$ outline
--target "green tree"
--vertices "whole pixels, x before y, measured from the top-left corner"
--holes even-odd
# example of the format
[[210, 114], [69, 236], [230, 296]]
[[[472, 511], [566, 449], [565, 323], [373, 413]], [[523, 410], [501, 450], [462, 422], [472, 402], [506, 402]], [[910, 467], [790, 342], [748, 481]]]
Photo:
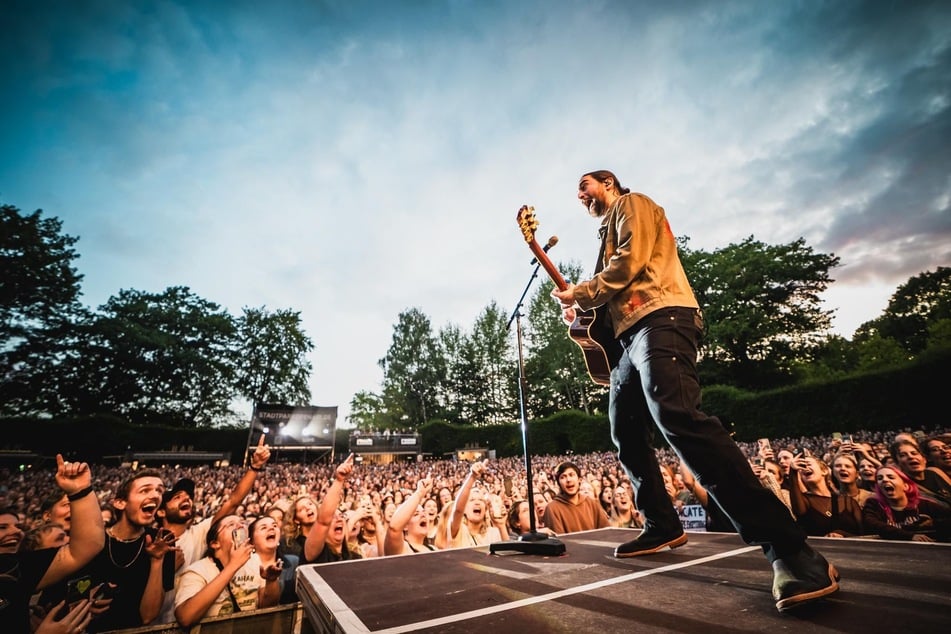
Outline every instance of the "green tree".
[[309, 378], [312, 367], [306, 357], [315, 345], [302, 329], [299, 311], [285, 310], [270, 311], [262, 308], [244, 308], [242, 315], [236, 320], [236, 337], [234, 349], [234, 362], [235, 383], [238, 394], [254, 403], [279, 403], [291, 405], [308, 405], [310, 401]]
[[890, 299], [889, 303], [882, 315], [875, 319], [861, 325], [856, 331], [854, 340], [860, 343], [877, 335], [882, 338], [894, 340], [911, 354], [919, 353], [929, 346], [929, 327], [943, 319], [951, 319], [951, 267], [939, 267], [934, 271], [924, 272], [911, 278], [897, 289]]
[[445, 374], [446, 363], [440, 352], [437, 339], [433, 332], [430, 319], [416, 307], [400, 313], [393, 332], [392, 343], [385, 356], [378, 362], [383, 371], [382, 398], [387, 413], [398, 427], [415, 429], [430, 419], [442, 416], [439, 401], [442, 378]]
[[[590, 413], [606, 405], [606, 390], [593, 383], [589, 377], [582, 352], [578, 345], [568, 337], [568, 328], [562, 320], [560, 307], [550, 294], [554, 287], [551, 281], [545, 279], [531, 297], [528, 310], [528, 324], [523, 319], [522, 324], [525, 333], [527, 392], [528, 413], [532, 417], [546, 416], [562, 410], [577, 409]], [[578, 263], [558, 264], [566, 279], [576, 281], [581, 278], [582, 270]]]
[[57, 218], [43, 218], [41, 209], [25, 216], [14, 206], [3, 204], [0, 208], [0, 304], [0, 340], [7, 343], [26, 336], [32, 329], [59, 322], [63, 312], [72, 312], [79, 307], [80, 284], [82, 277], [73, 265], [73, 261], [79, 257], [73, 248], [78, 239], [61, 233], [63, 223]]
[[951, 348], [951, 318], [942, 318], [929, 325], [928, 330], [928, 346], [925, 351], [942, 350]]
[[382, 431], [392, 426], [393, 423], [386, 414], [382, 397], [372, 392], [366, 391], [359, 391], [352, 398], [350, 404], [350, 412], [347, 418], [348, 422], [361, 431]]
[[854, 344], [858, 359], [855, 369], [859, 371], [872, 370], [883, 370], [897, 367], [910, 362], [910, 354], [893, 338], [883, 337], [875, 333]]
[[832, 281], [828, 272], [839, 264], [839, 258], [830, 254], [815, 253], [801, 238], [788, 244], [767, 245], [751, 237], [713, 252], [692, 251], [681, 241], [681, 258], [704, 314], [707, 330], [702, 352], [701, 368], [705, 383], [722, 382], [750, 388], [770, 387], [787, 382], [792, 378], [794, 365], [810, 358], [826, 340], [831, 323], [831, 311], [822, 310], [820, 295]]
[[449, 324], [439, 329], [438, 342], [439, 353], [445, 360], [446, 373], [442, 378], [439, 398], [441, 403], [444, 420], [454, 423], [471, 422], [478, 419], [470, 397], [471, 388], [478, 380], [477, 367], [475, 362], [468, 354], [468, 338], [457, 324]]
[[455, 358], [447, 356], [447, 361], [451, 368], [455, 362], [457, 380], [455, 400], [463, 404], [460, 423], [480, 425], [509, 422], [517, 418], [514, 381], [516, 369], [505, 315], [496, 303], [492, 301], [476, 319], [470, 336], [464, 338]]
[[795, 364], [795, 373], [800, 380], [807, 381], [825, 381], [843, 377], [855, 372], [859, 365], [859, 351], [854, 343], [838, 335], [831, 335], [821, 344], [814, 354], [812, 359], [798, 360]]
[[0, 412], [10, 415], [42, 413], [43, 392], [52, 390], [47, 372], [55, 364], [64, 339], [69, 337], [74, 321], [82, 318], [83, 310], [79, 302], [81, 277], [72, 263], [78, 256], [73, 247], [79, 239], [62, 233], [62, 222], [56, 218], [43, 218], [40, 210], [25, 216], [13, 205], [1, 205], [0, 211], [0, 337]]
[[116, 414], [136, 423], [161, 423], [187, 427], [202, 427], [226, 422], [234, 415], [229, 406], [235, 396], [232, 345], [236, 331], [234, 319], [216, 304], [198, 297], [185, 287], [171, 287], [159, 294], [125, 289], [111, 298], [86, 322], [80, 325], [74, 347], [58, 368], [61, 399], [54, 414]]

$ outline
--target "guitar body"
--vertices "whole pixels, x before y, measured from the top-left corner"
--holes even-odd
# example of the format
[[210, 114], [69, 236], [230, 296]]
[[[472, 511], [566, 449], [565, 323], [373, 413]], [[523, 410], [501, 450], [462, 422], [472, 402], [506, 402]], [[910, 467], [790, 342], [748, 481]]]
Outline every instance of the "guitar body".
[[[609, 386], [611, 368], [616, 366], [622, 353], [622, 348], [613, 335], [613, 331], [605, 322], [606, 308], [577, 312], [575, 320], [569, 327], [569, 336], [582, 350], [589, 375], [597, 385]], [[535, 238], [535, 231], [538, 224], [532, 207], [524, 206], [518, 212], [517, 219], [526, 241], [537, 259], [559, 290], [567, 289], [568, 284], [550, 260]]]
[[569, 327], [569, 336], [582, 350], [588, 373], [591, 378], [596, 384], [606, 386], [610, 385], [610, 373], [612, 368], [616, 366], [622, 353], [622, 348], [613, 335], [612, 331], [604, 322], [603, 316], [605, 308], [586, 311], [578, 311], [575, 320]]

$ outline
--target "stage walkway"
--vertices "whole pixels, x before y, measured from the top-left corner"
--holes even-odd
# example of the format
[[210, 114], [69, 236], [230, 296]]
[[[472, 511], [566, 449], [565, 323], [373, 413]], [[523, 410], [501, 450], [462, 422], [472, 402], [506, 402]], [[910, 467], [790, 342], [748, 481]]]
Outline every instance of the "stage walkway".
[[636, 536], [639, 530], [611, 528], [562, 536], [568, 552], [559, 557], [513, 554], [490, 555], [486, 546], [298, 568], [298, 592], [310, 625], [316, 632], [395, 634], [401, 632], [508, 634], [595, 632], [599, 634], [667, 632], [715, 634], [722, 632], [825, 632], [870, 634], [880, 632], [951, 632], [951, 545], [885, 542], [879, 540], [814, 538], [809, 541], [835, 563], [843, 577], [840, 591], [829, 599], [780, 615], [770, 594], [772, 571], [758, 547], [747, 547], [735, 534], [691, 533], [687, 546], [647, 557], [617, 560], [612, 555], [614, 546]]

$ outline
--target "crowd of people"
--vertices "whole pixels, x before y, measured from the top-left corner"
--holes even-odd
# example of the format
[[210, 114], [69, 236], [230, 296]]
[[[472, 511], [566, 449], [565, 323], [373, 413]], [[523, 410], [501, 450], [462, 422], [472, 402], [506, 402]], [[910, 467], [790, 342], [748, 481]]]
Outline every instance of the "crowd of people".
[[[533, 481], [528, 483], [522, 457], [475, 461], [429, 460], [357, 465], [352, 455], [336, 462], [315, 464], [272, 463], [263, 437], [250, 453], [246, 467], [170, 466], [140, 468], [91, 466], [57, 457], [57, 470], [0, 471], [0, 623], [4, 632], [96, 632], [173, 621], [186, 628], [207, 617], [295, 602], [294, 573], [297, 565], [406, 554], [514, 540], [532, 531], [555, 535], [609, 526], [643, 528], [643, 518], [636, 509], [636, 492], [613, 453], [533, 457]], [[739, 444], [762, 485], [774, 493], [808, 536], [951, 542], [951, 432], [930, 433], [857, 433], [818, 438], [779, 438]], [[735, 530], [695, 477], [670, 449], [657, 449], [661, 472], [673, 508], [704, 506], [707, 531]]]

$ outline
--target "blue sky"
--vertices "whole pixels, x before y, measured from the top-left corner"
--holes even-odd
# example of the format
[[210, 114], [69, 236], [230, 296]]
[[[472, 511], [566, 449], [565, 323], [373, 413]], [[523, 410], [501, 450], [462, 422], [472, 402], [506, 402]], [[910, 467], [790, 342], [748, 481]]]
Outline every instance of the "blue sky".
[[552, 258], [591, 265], [597, 252], [596, 227], [574, 196], [581, 173], [605, 167], [665, 207], [675, 233], [690, 236], [692, 248], [715, 249], [751, 236], [771, 244], [803, 238], [816, 249], [841, 256], [825, 301], [836, 311], [835, 331], [849, 337], [858, 325], [879, 315], [897, 286], [915, 274], [951, 263], [951, 5], [941, 2], [609, 2], [423, 0], [411, 2], [311, 1], [6, 1], [1, 8], [0, 202], [61, 218], [66, 233], [77, 236], [85, 303], [96, 307], [124, 287], [156, 292], [180, 284], [238, 314], [243, 306], [298, 309], [314, 343], [313, 403], [346, 408], [355, 391], [379, 389], [378, 359], [385, 355], [399, 311], [418, 306], [438, 328], [453, 322], [466, 329], [490, 301], [511, 309], [530, 273], [530, 256], [514, 221], [522, 203], [537, 207], [540, 240], [560, 236]]

